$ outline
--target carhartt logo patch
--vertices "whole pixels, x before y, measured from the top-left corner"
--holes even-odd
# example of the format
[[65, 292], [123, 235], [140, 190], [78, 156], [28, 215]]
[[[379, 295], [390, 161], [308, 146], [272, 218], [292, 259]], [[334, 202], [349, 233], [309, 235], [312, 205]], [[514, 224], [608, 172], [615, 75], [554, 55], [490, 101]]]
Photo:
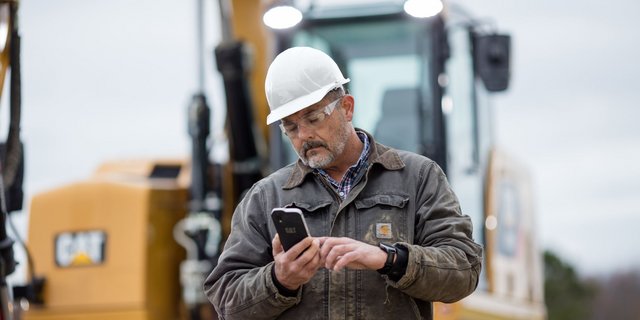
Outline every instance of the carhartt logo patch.
[[392, 232], [392, 227], [391, 223], [377, 223], [376, 226], [376, 237], [380, 239], [390, 239], [393, 237]]

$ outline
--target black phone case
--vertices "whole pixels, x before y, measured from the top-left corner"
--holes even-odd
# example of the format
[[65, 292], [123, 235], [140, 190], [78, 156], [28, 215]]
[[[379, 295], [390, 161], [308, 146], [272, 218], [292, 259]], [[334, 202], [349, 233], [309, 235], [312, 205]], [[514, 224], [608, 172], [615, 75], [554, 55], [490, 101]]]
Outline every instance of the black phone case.
[[296, 210], [287, 211], [278, 209], [274, 209], [271, 216], [276, 229], [278, 233], [283, 247], [285, 251], [289, 250], [293, 246], [308, 236], [307, 230], [302, 213], [300, 211]]

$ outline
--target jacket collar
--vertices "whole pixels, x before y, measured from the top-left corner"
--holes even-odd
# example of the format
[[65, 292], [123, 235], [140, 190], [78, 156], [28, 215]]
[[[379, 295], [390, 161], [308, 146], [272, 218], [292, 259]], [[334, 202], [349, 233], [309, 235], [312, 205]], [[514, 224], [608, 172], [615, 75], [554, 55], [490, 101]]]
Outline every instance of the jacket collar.
[[[396, 150], [376, 142], [372, 135], [362, 129], [356, 128], [356, 130], [364, 133], [368, 136], [370, 143], [370, 151], [367, 160], [370, 164], [370, 168], [374, 165], [380, 165], [387, 170], [401, 170], [405, 165]], [[292, 170], [286, 183], [283, 185], [283, 189], [292, 189], [300, 185], [308, 175], [313, 173], [314, 169], [306, 165], [305, 166], [299, 158]]]

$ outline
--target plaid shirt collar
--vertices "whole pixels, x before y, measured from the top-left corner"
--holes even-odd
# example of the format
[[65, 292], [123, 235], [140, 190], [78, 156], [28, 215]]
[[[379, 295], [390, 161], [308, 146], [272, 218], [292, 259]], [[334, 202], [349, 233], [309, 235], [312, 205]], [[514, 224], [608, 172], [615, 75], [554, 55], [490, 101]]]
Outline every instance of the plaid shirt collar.
[[[396, 151], [388, 147], [375, 142], [375, 139], [368, 133], [362, 129], [356, 128], [357, 132], [361, 132], [367, 135], [369, 142], [370, 149], [367, 161], [373, 166], [377, 165], [386, 170], [400, 170], [406, 166]], [[304, 182], [307, 175], [314, 173], [314, 169], [304, 165], [299, 158], [297, 162], [291, 165], [292, 167], [287, 179], [281, 186], [283, 189], [288, 190], [298, 187]]]
[[363, 150], [357, 162], [348, 169], [340, 182], [339, 182], [332, 178], [322, 169], [313, 169], [322, 177], [332, 185], [336, 190], [339, 196], [344, 200], [352, 188], [354, 186], [358, 183], [360, 179], [365, 172], [368, 165], [367, 158], [369, 153], [370, 147], [369, 139], [365, 133], [360, 131], [355, 131], [364, 145]]

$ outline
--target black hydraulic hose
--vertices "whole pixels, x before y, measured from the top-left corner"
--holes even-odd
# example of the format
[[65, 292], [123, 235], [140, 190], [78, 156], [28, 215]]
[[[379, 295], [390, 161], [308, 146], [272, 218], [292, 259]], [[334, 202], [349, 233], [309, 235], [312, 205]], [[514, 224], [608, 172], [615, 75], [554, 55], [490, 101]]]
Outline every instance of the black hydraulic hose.
[[[207, 207], [207, 199], [211, 190], [209, 180], [209, 166], [207, 141], [210, 131], [210, 111], [204, 94], [200, 92], [195, 94], [188, 109], [188, 129], [192, 144], [191, 167], [191, 181], [190, 192], [189, 215], [184, 219], [192, 221], [202, 214], [213, 215], [217, 212]], [[197, 228], [185, 228], [183, 231], [195, 245], [196, 250], [193, 256], [184, 261], [181, 266], [181, 277], [195, 278], [198, 283], [203, 275], [200, 271], [194, 272], [190, 266], [203, 264], [209, 266], [209, 260], [213, 258], [207, 255], [205, 248], [207, 240], [210, 236], [207, 229]], [[202, 305], [201, 301], [190, 295], [184, 295], [188, 310], [190, 320], [200, 320], [200, 309]], [[182, 282], [184, 292], [194, 292], [193, 281]]]
[[208, 180], [208, 156], [207, 141], [210, 131], [210, 124], [209, 120], [210, 114], [210, 109], [207, 104], [206, 98], [201, 92], [193, 96], [191, 104], [188, 110], [188, 128], [192, 143], [191, 193], [191, 204], [190, 206], [191, 212], [200, 212], [205, 210], [204, 203], [209, 189]]
[[[21, 103], [21, 63], [20, 61], [21, 39], [16, 27], [11, 33], [10, 52], [11, 75], [10, 84], [10, 116], [9, 131], [7, 137], [5, 163], [3, 172], [5, 185], [7, 190], [13, 185], [18, 175], [18, 171], [22, 158], [22, 145], [20, 142]], [[12, 15], [15, 24], [15, 6], [12, 6]]]
[[16, 264], [13, 251], [13, 240], [7, 236], [6, 223], [9, 212], [6, 200], [6, 190], [14, 183], [21, 158], [22, 153], [19, 135], [20, 129], [21, 90], [20, 85], [21, 81], [20, 72], [20, 38], [18, 33], [16, 24], [17, 10], [17, 4], [11, 4], [11, 16], [10, 20], [13, 24], [10, 41], [11, 82], [10, 83], [11, 92], [10, 97], [10, 120], [9, 131], [7, 139], [6, 161], [0, 161], [0, 204], [0, 209], [1, 213], [0, 222], [0, 279], [4, 283], [5, 277], [14, 272]]
[[223, 77], [227, 106], [227, 130], [230, 141], [230, 158], [233, 174], [233, 185], [234, 197], [238, 202], [241, 195], [262, 177], [261, 170], [261, 161], [257, 148], [258, 143], [255, 136], [252, 104], [249, 93], [246, 67], [244, 43], [239, 41], [228, 41], [216, 46], [215, 53], [217, 66]]

